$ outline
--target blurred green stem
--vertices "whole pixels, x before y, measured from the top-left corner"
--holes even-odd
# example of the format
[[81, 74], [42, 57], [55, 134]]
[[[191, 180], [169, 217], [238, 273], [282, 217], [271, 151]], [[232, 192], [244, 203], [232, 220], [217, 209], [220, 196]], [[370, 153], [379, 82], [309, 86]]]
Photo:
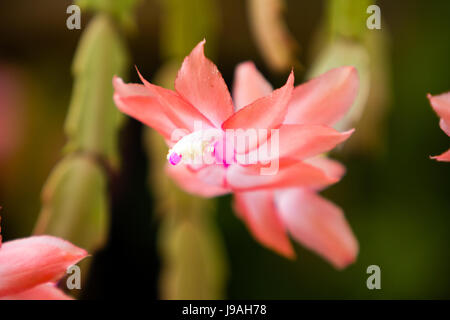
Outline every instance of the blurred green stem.
[[[118, 144], [119, 132], [123, 118], [115, 106], [112, 99], [113, 94], [112, 79], [114, 75], [123, 76], [124, 70], [128, 63], [128, 55], [122, 39], [115, 26], [113, 16], [108, 10], [91, 6], [98, 1], [80, 1], [83, 7], [99, 11], [88, 24], [81, 37], [75, 55], [72, 69], [74, 80], [72, 95], [65, 126], [65, 130], [68, 140], [64, 150], [64, 158], [55, 166], [44, 186], [42, 194], [42, 209], [35, 228], [35, 234], [48, 234], [60, 237], [88, 250], [92, 254], [104, 245], [109, 227], [109, 197], [108, 193], [109, 173], [116, 171], [119, 167]], [[123, 1], [110, 1], [108, 5], [121, 5]]]
[[[158, 134], [149, 129], [147, 135], [148, 139], [149, 153], [153, 165], [150, 178], [158, 201], [161, 223], [158, 237], [159, 249], [162, 261], [160, 280], [160, 295], [162, 299], [219, 299], [224, 298], [224, 290], [227, 271], [222, 240], [214, 219], [216, 204], [214, 200], [203, 199], [189, 195], [180, 190], [165, 174], [163, 168], [166, 163], [167, 146]], [[216, 29], [217, 13], [215, 1], [205, 0], [186, 1], [182, 0], [161, 1], [163, 21], [162, 36], [162, 54], [167, 60], [166, 64], [160, 69], [154, 81], [164, 87], [172, 89], [176, 74], [182, 60], [198, 42], [207, 36], [208, 42], [208, 53], [214, 52], [214, 33]]]
[[264, 60], [273, 71], [280, 72], [284, 72], [289, 70], [293, 67], [299, 68], [301, 65], [297, 57], [300, 46], [290, 32], [283, 17], [283, 12], [286, 7], [285, 0], [247, 0], [247, 4], [248, 18], [252, 34]]
[[357, 129], [355, 135], [347, 142], [351, 149], [357, 149], [367, 151], [371, 151], [380, 145], [379, 141], [381, 136], [379, 128], [389, 97], [389, 78], [388, 74], [389, 64], [387, 57], [388, 44], [387, 31], [384, 26], [382, 30], [369, 30], [366, 25], [366, 21], [369, 16], [367, 12], [367, 7], [375, 2], [371, 0], [352, 1], [346, 0], [328, 0], [324, 19], [315, 40], [315, 45], [311, 53], [313, 60], [307, 76], [309, 78], [315, 77], [333, 68], [349, 65], [357, 68], [359, 79], [359, 88], [358, 95], [351, 109], [335, 126], [338, 130], [346, 130], [353, 127]]
[[328, 0], [328, 24], [331, 37], [345, 37], [360, 40], [365, 36], [367, 29], [366, 24], [366, 20], [368, 16], [366, 12], [367, 7], [373, 3], [373, 0]]

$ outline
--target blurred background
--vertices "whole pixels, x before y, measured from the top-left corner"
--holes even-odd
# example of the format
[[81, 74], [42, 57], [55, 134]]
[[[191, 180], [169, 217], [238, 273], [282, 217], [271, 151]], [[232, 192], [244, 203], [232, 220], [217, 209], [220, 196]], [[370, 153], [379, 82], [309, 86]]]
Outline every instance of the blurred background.
[[[92, 237], [96, 254], [90, 258], [82, 291], [78, 296], [87, 299], [109, 298], [134, 299], [177, 298], [288, 299], [353, 299], [415, 299], [450, 298], [450, 231], [450, 165], [430, 160], [428, 156], [442, 153], [449, 148], [449, 139], [442, 131], [426, 97], [426, 93], [439, 94], [450, 90], [449, 1], [397, 0], [375, 2], [381, 9], [381, 30], [366, 28], [368, 1], [285, 1], [196, 0], [187, 5], [186, 1], [160, 0], [122, 1], [117, 10], [95, 1], [81, 1], [81, 29], [69, 30], [66, 25], [68, 1], [39, 0], [0, 1], [0, 197], [2, 232], [5, 241], [39, 232], [35, 228], [39, 217], [42, 229], [61, 236], [42, 216], [49, 212], [72, 226], [76, 224], [53, 200], [57, 191], [41, 192], [62, 160], [92, 151], [66, 142], [75, 136], [66, 121], [70, 109], [74, 108], [77, 84], [86, 72], [96, 75], [98, 71], [73, 66], [75, 52], [82, 52], [80, 41], [90, 22], [103, 11], [113, 17], [113, 35], [127, 53], [117, 70], [132, 82], [139, 82], [134, 66], [148, 79], [165, 84], [179, 67], [181, 60], [204, 36], [207, 40], [206, 53], [216, 63], [230, 89], [235, 65], [251, 59], [276, 88], [283, 84], [292, 65], [296, 70], [296, 85], [330, 67], [346, 64], [355, 64], [362, 78], [362, 91], [355, 106], [360, 110], [342, 126], [355, 126], [356, 132], [350, 141], [331, 155], [347, 165], [347, 174], [342, 181], [324, 192], [325, 196], [343, 208], [360, 244], [357, 262], [339, 272], [312, 252], [296, 244], [298, 259], [289, 261], [258, 244], [233, 212], [231, 195], [206, 202], [180, 193], [164, 200], [167, 181], [157, 175], [166, 151], [155, 142], [151, 133], [135, 120], [123, 117], [117, 127], [117, 150], [110, 154], [95, 150], [101, 161], [92, 161], [99, 170], [100, 201], [95, 210], [104, 214], [98, 228], [85, 231], [98, 221], [83, 220], [66, 238], [78, 244]], [[381, 290], [367, 290], [367, 267], [373, 264], [381, 267]], [[189, 238], [199, 236], [207, 242], [212, 238], [215, 245], [197, 253], [198, 243]], [[212, 281], [214, 288], [198, 294], [194, 292], [201, 281]], [[61, 199], [86, 201], [68, 188]], [[192, 212], [174, 214], [174, 202]], [[180, 219], [190, 228], [176, 228]], [[91, 215], [87, 205], [79, 215]], [[117, 51], [105, 50], [106, 60]], [[180, 238], [185, 247], [173, 242]], [[98, 242], [96, 229], [103, 235]], [[277, 4], [285, 8], [278, 13]], [[186, 276], [189, 283], [178, 280]], [[90, 170], [80, 166], [76, 170]]]

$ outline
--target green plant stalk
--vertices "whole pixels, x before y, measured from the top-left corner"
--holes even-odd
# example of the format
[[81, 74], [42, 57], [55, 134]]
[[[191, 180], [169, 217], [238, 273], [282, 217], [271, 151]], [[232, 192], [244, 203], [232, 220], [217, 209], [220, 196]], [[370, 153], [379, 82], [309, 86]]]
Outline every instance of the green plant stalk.
[[106, 14], [100, 13], [95, 15], [82, 35], [74, 58], [73, 67], [74, 83], [71, 101], [65, 126], [65, 130], [68, 140], [64, 150], [64, 157], [54, 168], [44, 186], [42, 196], [42, 208], [35, 229], [35, 234], [48, 234], [61, 237], [93, 253], [105, 243], [109, 226], [108, 173], [118, 169], [119, 165], [118, 146], [118, 138], [122, 117], [115, 106], [112, 99], [113, 92], [112, 79], [114, 75], [123, 75], [128, 60], [126, 51], [121, 38], [115, 29], [111, 17]]
[[285, 11], [287, 6], [285, 0], [247, 0], [247, 13], [249, 24], [255, 43], [259, 48], [260, 52], [266, 63], [272, 71], [279, 72], [284, 72], [288, 71], [293, 67], [300, 70], [303, 68], [298, 58], [298, 53], [300, 50], [300, 46], [295, 39], [289, 30], [283, 16], [283, 12]]
[[366, 25], [366, 21], [369, 16], [366, 8], [375, 1], [367, 0], [356, 1], [340, 0], [329, 0], [325, 17], [316, 38], [316, 45], [313, 52], [314, 59], [307, 75], [308, 78], [312, 78], [334, 68], [346, 65], [354, 66], [358, 70], [359, 82], [359, 90], [358, 95], [351, 109], [335, 126], [339, 130], [346, 130], [353, 127], [357, 129], [354, 137], [347, 143], [350, 150], [354, 146], [367, 151], [378, 147], [379, 134], [374, 135], [378, 130], [389, 99], [388, 89], [389, 85], [387, 53], [388, 42], [387, 31], [383, 26], [381, 30], [369, 30]]
[[368, 16], [366, 12], [367, 7], [373, 3], [373, 0], [329, 0], [327, 3], [328, 8], [327, 15], [328, 25], [331, 37], [345, 37], [360, 40], [365, 36], [367, 28], [366, 27], [366, 20]]
[[[151, 171], [150, 180], [159, 206], [160, 226], [158, 237], [158, 248], [161, 256], [160, 295], [161, 299], [220, 299], [224, 297], [224, 291], [227, 274], [227, 268], [222, 238], [214, 220], [216, 201], [211, 199], [204, 199], [187, 194], [178, 188], [165, 173], [163, 169], [166, 164], [167, 146], [161, 137], [150, 128], [147, 132], [148, 153], [153, 166]], [[207, 49], [210, 56], [214, 54], [214, 33], [216, 29], [216, 1], [204, 0], [187, 1], [181, 0], [168, 0], [161, 2], [163, 8], [162, 46], [162, 54], [167, 60], [156, 76], [154, 82], [164, 87], [173, 89], [173, 84], [181, 61], [203, 37], [207, 39]]]

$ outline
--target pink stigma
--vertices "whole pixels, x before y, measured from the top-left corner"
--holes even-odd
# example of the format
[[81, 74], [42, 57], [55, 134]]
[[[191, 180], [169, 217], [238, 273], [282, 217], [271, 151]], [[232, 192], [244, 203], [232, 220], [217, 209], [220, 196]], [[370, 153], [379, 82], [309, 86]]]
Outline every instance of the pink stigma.
[[181, 161], [182, 155], [177, 154], [176, 152], [172, 152], [169, 157], [169, 160], [170, 164], [175, 165], [176, 165]]

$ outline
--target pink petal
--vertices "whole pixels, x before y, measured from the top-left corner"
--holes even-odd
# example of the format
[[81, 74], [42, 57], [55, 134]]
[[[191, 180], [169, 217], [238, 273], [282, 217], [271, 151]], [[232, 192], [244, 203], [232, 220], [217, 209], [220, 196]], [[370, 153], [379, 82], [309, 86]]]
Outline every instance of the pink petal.
[[[212, 127], [212, 124], [190, 104], [186, 102], [174, 92], [152, 84], [147, 81], [139, 74], [146, 87], [136, 87], [139, 85], [125, 85], [121, 79], [116, 76], [113, 80], [115, 90], [114, 99], [119, 109], [123, 112], [155, 129], [163, 135], [167, 141], [175, 129], [186, 129], [192, 132], [194, 128], [195, 121], [200, 122], [207, 127]], [[134, 95], [132, 94], [145, 92], [146, 89], [147, 95]]]
[[332, 126], [334, 124], [345, 115], [352, 105], [357, 95], [359, 84], [357, 72], [354, 67], [347, 66], [333, 69], [318, 77], [296, 87], [293, 91], [286, 118], [285, 123], [290, 124], [320, 124]]
[[432, 156], [431, 158], [439, 161], [450, 162], [450, 149], [448, 150], [442, 154], [437, 156]]
[[270, 175], [261, 174], [262, 166], [254, 165], [245, 167], [238, 165], [231, 165], [227, 170], [227, 183], [230, 188], [236, 191], [248, 191], [266, 188], [283, 188], [295, 186], [299, 186], [311, 188], [323, 188], [335, 183], [339, 180], [335, 177], [329, 176], [321, 169], [303, 162], [288, 160], [280, 160], [278, 171], [272, 171], [275, 173]]
[[218, 128], [233, 112], [233, 105], [231, 97], [227, 87], [220, 73], [214, 63], [205, 57], [204, 52], [205, 39], [199, 43], [185, 59], [175, 81], [175, 89], [184, 99], [194, 106]]
[[335, 177], [335, 178], [340, 180], [342, 178], [346, 171], [345, 167], [340, 163], [337, 161], [328, 158], [324, 156], [319, 156], [311, 158], [310, 158], [303, 161], [305, 162], [323, 170], [328, 176]]
[[429, 94], [427, 96], [433, 108], [438, 115], [445, 123], [447, 128], [450, 127], [450, 92], [449, 92], [442, 94], [433, 96]]
[[[428, 94], [428, 98], [433, 108], [438, 115], [441, 119], [440, 124], [441, 129], [448, 135], [450, 136], [450, 92], [448, 92], [443, 94], [434, 96]], [[438, 156], [430, 157], [439, 161], [443, 161], [447, 162], [450, 161], [450, 150], [449, 150]]]
[[113, 76], [113, 86], [116, 94], [120, 96], [120, 97], [141, 96], [153, 96], [150, 90], [147, 88], [142, 84], [134, 84], [136, 83], [125, 84], [121, 78], [117, 76]]
[[6, 242], [2, 246], [0, 250], [0, 296], [15, 294], [41, 284], [59, 279], [65, 274], [67, 267], [71, 266], [87, 256], [86, 251], [71, 244], [71, 243], [55, 237], [47, 236], [34, 236], [32, 237]]
[[229, 193], [229, 189], [224, 186], [225, 168], [222, 166], [213, 165], [205, 167], [197, 171], [191, 170], [186, 165], [180, 164], [175, 166], [170, 165], [166, 166], [166, 172], [176, 183], [180, 188], [187, 192], [204, 197], [213, 197]]
[[439, 123], [442, 130], [449, 136], [450, 136], [450, 122], [443, 121], [445, 120], [442, 118]]
[[287, 81], [284, 86], [274, 91], [269, 95], [259, 99], [241, 109], [225, 121], [222, 126], [223, 129], [271, 129], [279, 127], [283, 121], [287, 111], [287, 106], [290, 99], [293, 88], [294, 78], [293, 72], [291, 72]]
[[[244, 153], [255, 148], [259, 145], [267, 140], [271, 133], [271, 129], [278, 128], [282, 123], [286, 114], [288, 103], [290, 99], [293, 87], [294, 79], [293, 73], [291, 72], [287, 81], [284, 86], [274, 91], [269, 95], [259, 99], [241, 109], [235, 113], [223, 123], [222, 127], [224, 130], [233, 129], [238, 135], [238, 129], [243, 129], [242, 132], [248, 129], [255, 130], [258, 134], [257, 140], [252, 140], [247, 145], [243, 146], [237, 145], [235, 150], [239, 153]], [[260, 136], [261, 130], [257, 129], [264, 129], [268, 131], [261, 135]]]
[[235, 207], [239, 212], [241, 217], [247, 225], [254, 237], [264, 245], [289, 258], [293, 258], [295, 254], [285, 229], [277, 213], [275, 207], [272, 192], [263, 190], [264, 191], [242, 192], [235, 193]]
[[171, 120], [163, 113], [158, 100], [153, 97], [136, 96], [126, 97], [121, 97], [114, 93], [114, 100], [116, 105], [120, 111], [137, 120], [152, 128], [162, 135], [166, 140], [170, 140], [173, 131], [177, 128]]
[[120, 111], [156, 130], [167, 140], [169, 140], [173, 131], [177, 128], [173, 122], [168, 118], [160, 104], [158, 98], [152, 94], [150, 90], [143, 85], [137, 84], [125, 84], [122, 79], [118, 77], [113, 77], [113, 84], [115, 92], [113, 97], [116, 105]]
[[271, 84], [266, 80], [256, 68], [253, 62], [248, 61], [240, 64], [236, 67], [235, 72], [233, 86], [233, 97], [237, 111], [243, 107], [250, 104], [258, 99], [268, 95], [273, 91]]
[[350, 137], [354, 130], [350, 130], [346, 132], [341, 133], [329, 127], [320, 125], [283, 125], [279, 128], [278, 135], [278, 141], [275, 139], [269, 139], [257, 149], [250, 151], [249, 155], [250, 159], [258, 159], [258, 161], [263, 162], [278, 158], [290, 157], [301, 160], [330, 151], [339, 144], [343, 142]]
[[0, 297], [0, 300], [72, 300], [74, 299], [66, 294], [53, 283], [46, 283], [34, 287], [30, 289], [14, 294]]
[[358, 244], [343, 214], [342, 210], [332, 203], [318, 195], [314, 192], [299, 188], [297, 189], [291, 189], [280, 192], [277, 196], [276, 201], [281, 217], [292, 236], [306, 247], [316, 252], [328, 260], [337, 268], [343, 268], [355, 261], [358, 251]]
[[185, 100], [176, 92], [152, 84], [146, 80], [144, 78], [137, 70], [141, 80], [144, 84], [160, 101], [165, 113], [179, 128], [185, 128], [192, 132], [195, 126], [195, 122], [199, 122], [208, 128], [213, 128], [214, 126], [211, 121], [207, 118], [195, 107]]

